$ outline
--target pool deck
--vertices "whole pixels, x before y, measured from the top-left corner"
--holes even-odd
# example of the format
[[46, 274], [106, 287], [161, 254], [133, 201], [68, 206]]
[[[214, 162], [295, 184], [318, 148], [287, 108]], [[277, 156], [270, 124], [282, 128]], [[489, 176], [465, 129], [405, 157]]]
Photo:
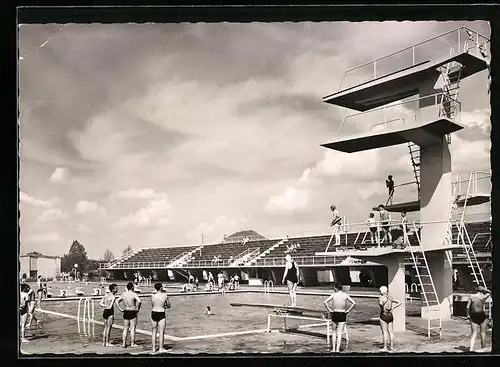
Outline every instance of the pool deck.
[[[265, 329], [265, 320], [263, 320], [263, 329], [239, 331], [214, 335], [202, 335], [190, 337], [177, 337], [165, 335], [165, 348], [168, 354], [181, 354], [256, 353], [273, 354], [277, 353], [294, 354], [306, 353], [325, 354], [329, 353], [324, 338], [287, 332], [282, 332], [278, 327], [268, 334]], [[139, 355], [164, 355], [151, 352], [151, 331], [137, 329], [136, 338], [137, 348], [121, 348], [121, 322], [115, 322], [111, 335], [112, 347], [103, 347], [101, 341], [103, 328], [100, 322], [95, 322], [93, 339], [80, 343], [58, 334], [57, 327], [48, 322], [37, 335], [27, 334], [29, 342], [21, 344], [21, 356], [35, 356], [55, 354]], [[425, 334], [425, 321], [417, 317], [407, 316], [407, 331], [395, 334], [394, 353], [468, 353], [470, 333], [470, 327], [467, 321], [458, 318], [443, 322], [442, 338], [434, 337], [428, 338]], [[369, 322], [353, 322], [348, 324], [350, 342], [348, 348], [340, 353], [379, 353], [382, 346], [381, 331], [376, 319]], [[487, 331], [487, 348], [480, 350], [480, 340], [476, 341], [476, 352], [491, 352], [491, 331]], [[307, 331], [324, 332], [322, 327]], [[76, 320], [73, 331], [76, 336]], [[167, 327], [166, 334], [170, 333]]]

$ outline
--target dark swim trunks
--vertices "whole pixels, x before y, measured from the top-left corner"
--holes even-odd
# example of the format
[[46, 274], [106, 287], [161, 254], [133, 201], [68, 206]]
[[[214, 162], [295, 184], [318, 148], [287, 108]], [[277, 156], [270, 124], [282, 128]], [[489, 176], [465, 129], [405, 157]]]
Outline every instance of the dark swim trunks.
[[162, 312], [152, 311], [151, 315], [151, 319], [155, 322], [158, 322], [165, 318], [165, 312]]
[[390, 311], [381, 311], [380, 315], [380, 319], [385, 322], [387, 323], [391, 323], [394, 321], [392, 312]]
[[27, 306], [23, 305], [25, 306], [21, 306], [20, 309], [20, 314], [21, 316], [26, 314], [28, 311]]
[[469, 315], [472, 322], [479, 325], [481, 324], [488, 318], [485, 312], [483, 311], [479, 312], [469, 312]]
[[346, 322], [346, 313], [344, 312], [333, 312], [331, 318], [332, 321], [336, 323], [342, 322]]
[[138, 311], [136, 310], [125, 310], [123, 313], [123, 319], [128, 320], [132, 320], [138, 317], [137, 316]]
[[112, 309], [105, 309], [103, 312], [103, 318], [107, 320], [109, 317], [114, 315], [114, 310]]

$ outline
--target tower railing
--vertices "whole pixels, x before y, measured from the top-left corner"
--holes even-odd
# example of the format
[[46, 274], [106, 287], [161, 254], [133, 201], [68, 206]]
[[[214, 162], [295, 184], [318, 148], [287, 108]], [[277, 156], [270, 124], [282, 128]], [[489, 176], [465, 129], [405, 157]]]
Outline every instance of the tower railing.
[[[461, 104], [458, 100], [448, 97], [445, 92], [442, 92], [421, 97], [415, 97], [402, 102], [394, 103], [367, 111], [349, 115], [344, 118], [337, 132], [337, 136], [384, 130], [388, 128], [407, 127], [415, 126], [423, 122], [427, 122], [433, 118], [446, 117], [444, 109], [442, 107], [444, 99], [454, 109], [456, 113], [453, 120], [460, 121], [461, 109]], [[435, 112], [426, 110], [425, 116], [419, 108], [420, 105], [431, 106], [435, 106]], [[343, 130], [344, 126], [348, 128]]]
[[391, 53], [353, 67], [347, 70], [344, 74], [340, 84], [339, 91], [346, 90], [356, 85], [368, 82], [388, 75], [410, 67], [413, 67], [433, 59], [445, 58], [450, 56], [450, 47], [452, 47], [457, 54], [467, 52], [479, 57], [481, 56], [481, 48], [485, 50], [489, 53], [490, 41], [487, 37], [465, 26], [457, 28], [425, 40]]

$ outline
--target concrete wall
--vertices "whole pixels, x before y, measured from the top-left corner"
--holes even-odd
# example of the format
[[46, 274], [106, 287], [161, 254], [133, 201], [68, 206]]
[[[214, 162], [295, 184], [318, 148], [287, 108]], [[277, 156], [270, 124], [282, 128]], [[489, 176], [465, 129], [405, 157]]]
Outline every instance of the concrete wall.
[[[420, 148], [421, 176], [421, 208], [420, 215], [421, 221], [425, 223], [421, 233], [421, 238], [423, 249], [437, 248], [442, 247], [448, 226], [446, 222], [449, 218], [452, 195], [451, 185], [452, 181], [451, 166], [451, 157], [449, 145], [443, 136], [441, 143]], [[442, 221], [439, 223], [426, 223], [426, 222]]]
[[[450, 320], [453, 312], [453, 291], [452, 287], [453, 275], [453, 269], [449, 265], [445, 253], [440, 251], [436, 251], [432, 252], [426, 253], [427, 260], [434, 284], [440, 303], [440, 314], [442, 320]], [[422, 308], [422, 318], [427, 318], [426, 308]]]
[[39, 274], [43, 277], [55, 277], [59, 275], [61, 271], [61, 258], [54, 258], [22, 256], [20, 259], [20, 278], [25, 273], [29, 278], [30, 276], [37, 277]]
[[42, 277], [54, 277], [59, 275], [60, 273], [60, 258], [45, 258], [42, 257], [38, 258], [38, 275], [42, 275]]
[[24, 275], [22, 274], [26, 274], [26, 277], [30, 277], [30, 264], [29, 257], [21, 257], [20, 260], [20, 278]]

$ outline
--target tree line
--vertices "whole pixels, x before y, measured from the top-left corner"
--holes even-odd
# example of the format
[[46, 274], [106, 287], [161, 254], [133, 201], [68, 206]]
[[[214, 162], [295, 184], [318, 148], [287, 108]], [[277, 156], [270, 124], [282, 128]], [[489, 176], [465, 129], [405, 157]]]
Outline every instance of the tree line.
[[[115, 258], [111, 251], [107, 248], [102, 259], [101, 260], [89, 259], [85, 248], [78, 240], [74, 240], [71, 245], [68, 253], [63, 255], [61, 259], [61, 272], [72, 272], [75, 267], [77, 272], [88, 274], [89, 278], [97, 277], [101, 277], [101, 272], [99, 269], [99, 264], [103, 262], [109, 262]], [[122, 251], [124, 254], [132, 250], [130, 245]]]

